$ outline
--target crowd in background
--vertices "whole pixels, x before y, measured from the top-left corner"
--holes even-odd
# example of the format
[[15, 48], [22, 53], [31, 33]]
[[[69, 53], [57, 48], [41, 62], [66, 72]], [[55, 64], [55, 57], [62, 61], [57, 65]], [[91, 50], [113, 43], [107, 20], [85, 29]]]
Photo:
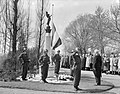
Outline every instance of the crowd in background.
[[[120, 75], [120, 54], [116, 54], [112, 53], [110, 55], [104, 54], [102, 56], [102, 72], [108, 74], [116, 74]], [[82, 61], [81, 63], [82, 65], [81, 64], [82, 70], [87, 70], [88, 71], [93, 70], [93, 59], [94, 55], [90, 52], [86, 54], [83, 54], [81, 57], [81, 61]], [[65, 55], [67, 56], [62, 56], [61, 63], [62, 61], [62, 63], [61, 67], [66, 68], [70, 68], [69, 61], [69, 55]]]

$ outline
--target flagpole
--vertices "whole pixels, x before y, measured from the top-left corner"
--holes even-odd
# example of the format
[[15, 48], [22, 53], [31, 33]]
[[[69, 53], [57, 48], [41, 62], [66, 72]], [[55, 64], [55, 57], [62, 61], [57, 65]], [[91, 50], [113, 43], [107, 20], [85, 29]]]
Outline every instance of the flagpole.
[[[53, 16], [54, 4], [52, 4], [52, 27], [51, 38], [52, 40], [53, 30]], [[52, 56], [53, 55], [52, 44], [51, 46], [50, 57], [52, 65], [53, 65]]]
[[[52, 31], [53, 29], [53, 16], [54, 4], [52, 4]], [[51, 32], [51, 36], [52, 38], [53, 31]], [[51, 48], [52, 48], [52, 47], [51, 46]]]

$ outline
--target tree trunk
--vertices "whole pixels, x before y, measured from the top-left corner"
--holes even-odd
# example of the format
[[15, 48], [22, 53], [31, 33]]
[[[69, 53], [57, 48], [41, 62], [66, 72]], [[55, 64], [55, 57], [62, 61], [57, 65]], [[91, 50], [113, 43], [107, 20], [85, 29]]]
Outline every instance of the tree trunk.
[[13, 30], [13, 35], [12, 48], [12, 55], [13, 57], [16, 53], [16, 49], [17, 41], [17, 23], [18, 17], [17, 19], [18, 11], [17, 5], [19, 0], [15, 0], [14, 3], [13, 7], [14, 13], [14, 17]]

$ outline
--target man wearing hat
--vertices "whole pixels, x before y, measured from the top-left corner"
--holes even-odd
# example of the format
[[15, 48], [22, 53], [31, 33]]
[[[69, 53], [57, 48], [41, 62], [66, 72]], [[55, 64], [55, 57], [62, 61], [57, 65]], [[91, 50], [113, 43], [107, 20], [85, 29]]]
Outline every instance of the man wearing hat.
[[44, 83], [48, 83], [46, 80], [46, 79], [48, 75], [48, 70], [50, 62], [50, 59], [48, 55], [48, 50], [46, 50], [48, 49], [44, 50], [43, 54], [40, 58], [39, 61], [41, 68], [41, 74], [42, 80]]
[[70, 71], [70, 76], [73, 77], [73, 74], [74, 70], [72, 70], [73, 65], [74, 63], [73, 58], [74, 50], [72, 50], [70, 55], [69, 58]]
[[18, 58], [19, 58], [19, 59], [22, 63], [22, 80], [28, 80], [26, 78], [28, 69], [28, 65], [30, 61], [29, 57], [28, 59], [28, 55], [25, 48], [23, 51], [24, 52], [20, 54]]
[[60, 67], [61, 56], [60, 55], [60, 49], [59, 51], [58, 49], [57, 54], [54, 55], [53, 60], [55, 64], [55, 71], [54, 72], [56, 76], [57, 80], [58, 80], [59, 73]]
[[93, 72], [95, 76], [96, 81], [96, 85], [101, 85], [101, 77], [102, 63], [102, 58], [99, 53], [99, 50], [95, 50], [94, 52], [95, 54], [93, 55], [95, 55], [93, 59]]
[[73, 66], [74, 72], [73, 71], [74, 81], [74, 87], [76, 91], [78, 90], [82, 90], [78, 87], [80, 82], [81, 76], [81, 58], [79, 53], [79, 49], [77, 48], [76, 47], [75, 51], [72, 56], [74, 62]]

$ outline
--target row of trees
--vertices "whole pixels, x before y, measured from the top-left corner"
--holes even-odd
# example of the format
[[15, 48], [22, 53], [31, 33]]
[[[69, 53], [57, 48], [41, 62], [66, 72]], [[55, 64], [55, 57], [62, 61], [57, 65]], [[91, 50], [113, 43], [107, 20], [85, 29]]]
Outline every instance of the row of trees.
[[106, 47], [110, 47], [119, 49], [120, 37], [120, 7], [117, 5], [113, 6], [111, 6], [110, 11], [106, 10], [105, 10], [99, 6], [95, 11], [95, 13], [94, 14], [90, 14], [80, 15], [73, 21], [71, 22], [65, 30], [65, 34], [64, 39], [66, 41], [64, 41], [66, 45], [65, 46], [66, 49], [69, 53], [73, 48], [73, 44], [75, 48], [76, 47], [79, 47], [81, 51], [81, 53], [86, 53], [88, 48], [99, 49], [100, 49], [102, 54], [103, 53], [107, 50], [105, 50]]
[[[41, 39], [40, 47], [43, 47], [44, 38], [45, 32], [45, 13], [47, 9], [49, 2], [49, 0], [36, 0], [36, 4], [37, 6], [35, 12], [36, 10], [36, 14], [35, 15], [34, 13], [34, 17], [30, 15], [33, 15], [31, 12], [31, 5], [32, 7], [30, 0], [25, 1], [23, 0], [1, 0], [0, 13], [0, 33], [2, 36], [4, 43], [3, 41], [4, 49], [4, 53], [6, 53], [10, 51], [12, 51], [13, 55], [15, 54], [18, 49], [21, 50], [24, 48], [22, 47], [28, 47], [28, 42], [32, 40], [29, 39], [34, 39], [36, 40], [35, 44], [37, 48], [38, 46], [39, 37], [41, 37], [42, 41]], [[36, 20], [36, 22], [34, 21], [32, 20]], [[25, 8], [26, 7], [28, 8]], [[34, 26], [36, 27], [33, 27]]]
[[[18, 74], [17, 71], [20, 70], [21, 66], [20, 62], [18, 60], [18, 55], [22, 52], [24, 48], [26, 48], [31, 59], [30, 66], [31, 71], [37, 63], [38, 65], [38, 59], [43, 48], [45, 32], [45, 13], [47, 9], [49, 2], [49, 0], [37, 0], [34, 2], [37, 6], [34, 13], [35, 13], [33, 18], [32, 14], [33, 15], [31, 8], [32, 4], [32, 1], [30, 0], [1, 0], [0, 5], [1, 3], [0, 10], [0, 35], [3, 35], [1, 36], [0, 37], [0, 41], [2, 38], [3, 52], [8, 55], [7, 56], [6, 59], [2, 62], [3, 64], [3, 68], [5, 75], [8, 73], [8, 77], [11, 73], [15, 75], [14, 73]], [[35, 45], [34, 48], [29, 49], [29, 45]], [[33, 39], [35, 42], [35, 44], [30, 43]]]

